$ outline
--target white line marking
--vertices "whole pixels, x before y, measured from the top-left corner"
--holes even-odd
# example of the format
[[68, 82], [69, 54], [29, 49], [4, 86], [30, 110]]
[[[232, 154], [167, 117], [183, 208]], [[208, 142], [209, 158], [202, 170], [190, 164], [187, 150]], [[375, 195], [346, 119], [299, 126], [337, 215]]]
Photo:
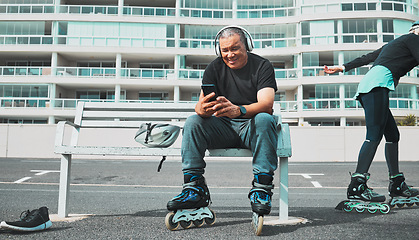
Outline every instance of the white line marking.
[[310, 173], [290, 173], [287, 175], [292, 176], [301, 176], [307, 179], [311, 179], [312, 177], [310, 176], [324, 176], [324, 174]]
[[61, 171], [55, 170], [30, 170], [30, 172], [37, 172], [35, 175], [39, 176], [42, 175], [49, 173], [57, 173]]
[[318, 188], [322, 188], [322, 185], [317, 181], [311, 181], [311, 183], [312, 183], [314, 187]]
[[21, 183], [27, 180], [31, 179], [31, 177], [26, 177], [22, 178], [14, 182], [15, 183]]

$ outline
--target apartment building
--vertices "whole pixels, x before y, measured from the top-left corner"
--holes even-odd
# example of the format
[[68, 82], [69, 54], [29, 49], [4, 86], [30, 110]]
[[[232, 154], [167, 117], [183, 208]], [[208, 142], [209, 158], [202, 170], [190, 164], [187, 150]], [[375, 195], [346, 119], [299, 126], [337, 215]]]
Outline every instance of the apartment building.
[[[73, 0], [0, 0], [0, 123], [53, 124], [61, 120], [70, 120], [74, 119], [76, 104], [81, 101], [132, 102], [153, 102], [158, 105], [167, 102], [188, 102], [193, 107], [199, 96], [201, 81], [205, 67], [215, 58], [214, 37], [221, 28], [227, 25], [239, 25], [247, 29], [253, 37], [255, 48], [253, 52], [270, 60], [275, 68], [275, 74], [279, 89], [276, 95], [274, 111], [280, 111], [284, 120], [295, 126], [364, 126], [363, 112], [359, 104], [352, 98], [356, 91], [357, 85], [370, 66], [360, 68], [331, 76], [324, 73], [323, 65], [339, 65], [378, 48], [408, 31], [412, 22], [419, 20], [418, 0], [329, 0], [325, 1], [303, 0]], [[397, 90], [391, 93], [390, 105], [395, 118], [402, 118], [409, 114], [419, 115], [419, 69], [415, 68], [401, 80]]]

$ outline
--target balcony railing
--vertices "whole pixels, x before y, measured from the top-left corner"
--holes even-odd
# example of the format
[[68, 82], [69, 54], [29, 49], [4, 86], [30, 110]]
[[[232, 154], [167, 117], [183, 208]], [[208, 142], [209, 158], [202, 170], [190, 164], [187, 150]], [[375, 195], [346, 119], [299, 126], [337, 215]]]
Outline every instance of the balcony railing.
[[48, 45], [53, 44], [53, 37], [50, 35], [1, 35], [0, 38], [0, 45], [19, 45], [24, 44], [22, 45], [34, 44], [38, 45], [42, 44], [43, 45], [47, 44]]
[[17, 5], [5, 4], [1, 4], [0, 7], [0, 14], [37, 14], [54, 13], [55, 9], [53, 5], [43, 5], [35, 4], [37, 5], [21, 4]]
[[174, 17], [176, 13], [176, 9], [174, 8], [169, 8], [149, 7], [124, 7], [123, 9], [123, 13], [124, 15], [137, 16], [150, 16], [154, 17], [163, 16], [168, 17], [166, 16]]
[[303, 4], [301, 7], [301, 14], [314, 14], [336, 12], [345, 12], [352, 11], [350, 12], [367, 11], [375, 11], [380, 10], [389, 11], [404, 12], [416, 15], [418, 14], [418, 5], [413, 3], [413, 1], [410, 3], [404, 3], [400, 1], [384, 1], [378, 0], [376, 1], [361, 1], [363, 2], [351, 1], [332, 2], [326, 3], [321, 1], [315, 2], [317, 3]]
[[127, 78], [149, 78], [166, 80], [170, 78], [171, 78], [174, 73], [174, 69], [161, 69], [141, 68], [126, 68], [121, 69], [121, 76]]
[[231, 19], [233, 16], [233, 10], [229, 9], [207, 9], [187, 8], [181, 8], [180, 11], [180, 16], [183, 17], [201, 18], [218, 19]]
[[57, 76], [70, 77], [87, 77], [104, 78], [108, 77], [113, 78], [116, 76], [116, 68], [99, 68], [79, 67], [57, 67]]
[[[240, 9], [234, 10], [230, 9], [214, 9], [192, 8], [179, 8], [181, 18], [182, 17], [217, 19], [232, 19], [236, 10], [237, 18], [255, 19], [260, 18], [277, 18], [293, 16], [305, 14], [316, 14], [336, 12], [381, 11], [388, 11], [403, 12], [415, 15], [419, 15], [418, 5], [413, 1], [406, 2], [398, 1], [383, 1], [379, 0], [373, 1], [373, 0], [356, 2], [348, 1], [330, 1], [327, 3], [320, 1], [314, 3], [310, 0], [310, 4], [303, 3], [299, 9], [294, 6], [288, 7], [280, 7], [264, 9]], [[64, 14], [95, 14], [118, 15], [118, 6], [90, 5], [60, 5], [58, 12]], [[55, 13], [55, 6], [51, 4], [0, 4], [0, 14], [21, 14], [44, 13]], [[160, 17], [158, 16], [170, 17], [175, 16], [176, 8], [148, 7], [139, 7], [123, 6], [123, 14], [131, 16], [143, 16]]]
[[118, 15], [118, 6], [103, 6], [83, 5], [61, 5], [59, 8], [59, 12], [65, 14], [101, 14], [114, 15]]
[[7, 66], [1, 67], [0, 65], [0, 75], [5, 76], [28, 76], [47, 75], [51, 75], [51, 67], [22, 67], [24, 66], [12, 67]]
[[240, 9], [237, 10], [237, 18], [276, 18], [293, 16], [297, 15], [298, 11], [296, 7], [284, 7], [280, 8], [262, 9], [248, 9], [244, 10]]
[[[0, 97], [0, 108], [12, 108], [21, 109], [25, 108], [32, 109], [40, 108], [67, 109], [76, 109], [78, 102], [115, 102], [115, 99], [65, 99], [59, 98], [55, 99], [30, 97]], [[358, 101], [351, 98], [338, 99], [338, 98], [331, 99], [306, 99], [302, 100], [302, 110], [298, 109], [299, 101], [277, 101], [273, 104], [276, 111], [287, 112], [310, 111], [326, 111], [349, 110], [357, 110], [362, 108]], [[390, 109], [407, 110], [419, 110], [419, 99], [390, 98]], [[120, 102], [141, 103], [166, 103], [173, 102], [173, 100], [133, 100], [121, 99]], [[183, 103], [190, 103], [192, 108], [193, 108], [197, 101], [179, 101]]]
[[287, 80], [292, 79], [297, 79], [298, 77], [298, 70], [296, 69], [274, 69], [275, 73], [275, 78], [280, 80], [287, 79]]
[[3, 108], [17, 108], [21, 109], [22, 108], [32, 108], [30, 109], [37, 108], [42, 108], [49, 107], [50, 99], [44, 98], [34, 98], [14, 97], [0, 97], [0, 106]]
[[201, 80], [203, 78], [204, 70], [188, 69], [180, 69], [179, 72], [179, 79], [199, 80]]

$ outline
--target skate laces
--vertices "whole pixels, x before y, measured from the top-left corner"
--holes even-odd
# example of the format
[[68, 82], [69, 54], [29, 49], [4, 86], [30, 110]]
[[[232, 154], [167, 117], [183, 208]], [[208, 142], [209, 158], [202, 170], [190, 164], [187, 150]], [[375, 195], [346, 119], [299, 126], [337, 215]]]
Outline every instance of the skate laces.
[[183, 189], [181, 193], [172, 200], [177, 201], [184, 202], [189, 201], [199, 201], [201, 198], [198, 192], [200, 190], [192, 188], [189, 188], [191, 187]]
[[35, 212], [38, 210], [31, 210], [33, 211], [25, 210], [27, 211], [23, 211], [20, 215], [20, 220], [23, 221], [28, 222], [34, 218], [35, 216]]

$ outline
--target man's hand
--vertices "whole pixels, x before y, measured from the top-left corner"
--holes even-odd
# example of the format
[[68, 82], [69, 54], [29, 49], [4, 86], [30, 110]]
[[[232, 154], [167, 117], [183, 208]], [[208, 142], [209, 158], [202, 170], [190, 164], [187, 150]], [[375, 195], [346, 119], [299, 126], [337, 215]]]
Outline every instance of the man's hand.
[[218, 102], [218, 100], [209, 102], [210, 99], [215, 96], [215, 93], [211, 93], [205, 96], [201, 93], [202, 95], [195, 107], [195, 111], [199, 116], [204, 117], [209, 117], [213, 115], [216, 111], [213, 109], [214, 107]]
[[233, 104], [226, 98], [222, 96], [221, 96], [217, 98], [217, 102], [213, 107], [214, 112], [215, 110], [214, 116], [218, 117], [222, 117], [235, 118], [239, 117], [241, 114], [239, 106]]
[[329, 68], [328, 66], [324, 66], [324, 69], [325, 73], [330, 74], [332, 74], [338, 72], [343, 72], [343, 69], [340, 67], [331, 67]]

